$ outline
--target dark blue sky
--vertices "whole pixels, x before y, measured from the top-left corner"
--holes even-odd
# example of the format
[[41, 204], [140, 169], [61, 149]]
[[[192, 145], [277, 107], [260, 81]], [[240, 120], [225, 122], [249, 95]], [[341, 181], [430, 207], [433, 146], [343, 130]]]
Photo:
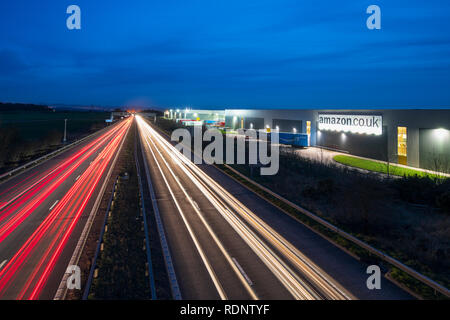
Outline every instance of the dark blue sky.
[[[92, 1], [42, 1], [16, 0], [0, 2], [0, 101], [77, 104], [118, 105], [134, 103], [156, 106], [300, 108], [317, 107], [425, 107], [450, 106], [450, 0], [397, 0], [381, 1], [337, 0], [291, 1], [273, 0], [179, 1], [168, 0]], [[80, 5], [82, 13], [82, 30], [71, 31], [66, 28], [66, 7], [71, 4]], [[380, 5], [382, 13], [382, 30], [366, 29], [366, 7], [371, 4]]]

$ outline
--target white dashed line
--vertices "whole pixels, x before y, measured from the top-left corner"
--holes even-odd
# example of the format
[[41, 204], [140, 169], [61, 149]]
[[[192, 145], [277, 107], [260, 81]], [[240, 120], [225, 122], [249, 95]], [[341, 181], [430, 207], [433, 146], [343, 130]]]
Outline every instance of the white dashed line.
[[60, 200], [56, 200], [54, 204], [50, 207], [49, 211], [51, 211], [59, 201]]
[[232, 259], [236, 266], [238, 268], [242, 275], [250, 286], [254, 285], [253, 284], [253, 283], [249, 277], [247, 275], [241, 266], [234, 257], [233, 259], [232, 257]]

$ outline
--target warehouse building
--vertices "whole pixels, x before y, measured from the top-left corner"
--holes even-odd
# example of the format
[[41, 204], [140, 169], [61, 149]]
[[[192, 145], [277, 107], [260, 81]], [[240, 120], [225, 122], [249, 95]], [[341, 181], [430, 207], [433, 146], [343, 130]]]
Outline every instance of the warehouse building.
[[232, 129], [242, 128], [267, 129], [283, 132], [294, 132], [305, 133], [309, 135], [309, 144], [364, 157], [408, 165], [431, 170], [449, 172], [450, 166], [450, 109], [427, 110], [423, 109], [417, 110], [407, 109], [387, 110], [274, 110], [226, 109], [225, 114], [225, 126]]
[[177, 120], [186, 120], [186, 119], [198, 121], [224, 121], [225, 114], [225, 110], [216, 110], [194, 109], [188, 109], [172, 109], [164, 111], [164, 116], [167, 118]]
[[399, 109], [359, 110], [325, 109], [321, 110], [291, 109], [253, 109], [200, 110], [176, 109], [166, 111], [166, 117], [179, 120], [187, 119], [196, 120], [199, 124], [208, 121], [215, 121], [223, 123], [224, 127], [230, 130], [235, 130], [240, 128], [284, 132], [303, 133], [308, 135], [308, 145], [321, 147], [354, 155], [421, 168], [444, 172], [450, 172], [450, 109]]

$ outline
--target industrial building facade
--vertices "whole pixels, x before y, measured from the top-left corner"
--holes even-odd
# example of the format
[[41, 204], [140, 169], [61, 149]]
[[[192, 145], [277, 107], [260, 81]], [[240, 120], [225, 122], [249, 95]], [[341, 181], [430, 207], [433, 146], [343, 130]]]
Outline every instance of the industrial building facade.
[[450, 172], [450, 109], [436, 109], [358, 110], [326, 109], [322, 110], [290, 109], [226, 109], [224, 110], [176, 110], [166, 111], [166, 115], [173, 119], [194, 119], [198, 121], [214, 119], [223, 123], [225, 128], [235, 130], [239, 128], [250, 129], [266, 129], [272, 131], [300, 133], [305, 133], [309, 135], [309, 145], [322, 147], [359, 156], [437, 171]]
[[387, 110], [274, 110], [226, 109], [225, 114], [225, 126], [233, 129], [240, 128], [250, 128], [259, 129], [268, 128], [282, 132], [298, 132], [310, 134], [310, 145], [323, 147], [359, 156], [397, 163], [438, 171], [448, 172], [450, 168], [450, 109], [429, 110], [425, 109], [415, 110], [409, 109]]

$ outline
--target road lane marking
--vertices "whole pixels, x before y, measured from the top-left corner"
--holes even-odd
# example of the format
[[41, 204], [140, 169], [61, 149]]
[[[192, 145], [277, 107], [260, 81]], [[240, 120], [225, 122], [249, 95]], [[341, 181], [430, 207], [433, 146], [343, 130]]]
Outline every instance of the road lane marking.
[[232, 259], [235, 264], [247, 282], [251, 287], [253, 285], [253, 283], [236, 259], [233, 257]]
[[77, 181], [80, 177], [81, 175], [80, 175], [74, 180]]
[[215, 286], [215, 287], [219, 294], [221, 300], [227, 300], [227, 297], [219, 280], [204, 252], [188, 221], [187, 220], [184, 213], [179, 204], [161, 167], [157, 158], [150, 145], [146, 139], [146, 142], [151, 153], [168, 190], [176, 207], [179, 212], [181, 217], [192, 240], [211, 279]]
[[192, 201], [195, 207], [199, 212], [200, 210], [200, 208], [197, 203], [193, 200]]
[[7, 260], [5, 260], [1, 263], [0, 264], [0, 271], [5, 264], [6, 264]]
[[[243, 276], [239, 269], [238, 269], [228, 253], [214, 232], [206, 221], [202, 214], [198, 205], [189, 195], [186, 190], [182, 185], [180, 181], [171, 168], [161, 153], [158, 149], [154, 141], [148, 135], [145, 140], [151, 151], [153, 156], [157, 160], [152, 150], [148, 141], [150, 141], [168, 169], [171, 174], [175, 179], [179, 186], [194, 209], [197, 213], [202, 222], [223, 254], [235, 273], [243, 284], [247, 291], [254, 300], [258, 300], [258, 297], [254, 291], [248, 284], [247, 280]], [[159, 166], [159, 163], [156, 164]]]
[[155, 194], [152, 181], [151, 182], [150, 171], [148, 165], [149, 161], [147, 157], [147, 153], [144, 146], [143, 141], [144, 137], [141, 131], [140, 133], [140, 148], [144, 166], [146, 177], [147, 185], [149, 189], [152, 205], [155, 216], [157, 229], [159, 236], [163, 252], [164, 259], [166, 267], [168, 274], [170, 284], [173, 297], [176, 300], [181, 300], [182, 298], [176, 275], [174, 270], [172, 258], [168, 245], [164, 229], [162, 223], [160, 214], [157, 203], [159, 201]]
[[[305, 265], [310, 268], [319, 275], [322, 279], [317, 279], [315, 280], [324, 280], [333, 288], [338, 291], [338, 294], [342, 294], [344, 299], [350, 299], [350, 297], [335, 284], [326, 277], [321, 269], [315, 266], [294, 247], [250, 211], [235, 199], [230, 195], [218, 184], [194, 165], [192, 165], [192, 170], [197, 171], [197, 175], [206, 182], [211, 184], [218, 192], [223, 191], [222, 194], [228, 199], [222, 198], [232, 206], [237, 205], [236, 209], [239, 214], [250, 223], [250, 221], [252, 226], [254, 221], [259, 223], [266, 235], [269, 231], [268, 237], [272, 240], [281, 241], [281, 244], [288, 247], [285, 249], [291, 250], [296, 257]], [[161, 141], [173, 149], [173, 155], [179, 157], [182, 161], [190, 166], [192, 162], [186, 158], [185, 160], [180, 152], [177, 152], [168, 142], [161, 138]], [[251, 220], [248, 220], [243, 214], [248, 215]], [[288, 251], [290, 261], [292, 259], [292, 255]], [[307, 274], [311, 276], [311, 271], [306, 270]], [[254, 226], [258, 230], [262, 229], [260, 227], [256, 226]], [[296, 261], [295, 264], [298, 266], [300, 262]], [[331, 294], [336, 298], [337, 295]], [[341, 300], [342, 296], [337, 298]], [[229, 210], [225, 211], [229, 214]], [[303, 265], [300, 269], [304, 269]], [[281, 250], [285, 252], [288, 250]]]
[[[15, 196], [11, 199], [6, 202], [2, 203], [0, 206], [0, 210], [2, 210], [7, 206], [14, 202], [15, 201], [24, 194], [40, 183], [45, 179], [51, 175], [52, 173], [56, 172], [59, 167], [67, 163], [68, 163], [69, 159], [66, 159], [62, 164], [56, 167], [49, 172], [47, 174], [31, 185], [29, 186], [20, 193]], [[86, 149], [96, 148], [95, 145], [100, 145], [104, 143], [115, 131], [113, 131], [117, 129], [112, 129], [112, 131], [108, 132], [103, 135], [102, 135], [95, 140], [85, 146]], [[81, 164], [82, 161], [77, 160], [76, 164], [77, 166]], [[82, 155], [80, 159], [84, 159]], [[93, 143], [98, 142], [95, 144]], [[73, 157], [74, 155], [70, 156]], [[76, 156], [75, 159], [77, 158]]]
[[60, 200], [56, 200], [54, 204], [50, 207], [49, 211], [51, 211], [59, 201]]
[[[294, 262], [297, 267], [307, 274], [307, 278], [312, 277], [313, 283], [317, 281], [321, 287], [325, 285], [327, 291], [337, 290], [337, 296], [333, 291], [330, 298], [349, 299], [346, 294], [324, 275], [318, 267], [308, 262], [299, 251], [244, 206], [229, 194], [215, 181], [205, 174], [189, 160], [184, 158], [181, 153], [177, 150], [168, 142], [163, 139], [155, 132], [154, 136], [162, 146], [170, 155], [186, 174], [191, 175], [187, 172], [192, 170], [194, 175], [198, 175], [193, 181], [197, 178], [201, 178], [199, 187], [203, 190], [202, 185], [208, 189], [205, 183], [217, 191], [221, 200], [217, 199], [209, 199], [220, 202], [217, 204], [224, 205], [222, 199], [229, 205], [231, 205], [244, 220], [259, 231], [269, 242], [274, 244], [279, 249], [283, 256]], [[300, 292], [292, 292], [292, 289], [296, 291], [300, 289], [302, 295], [313, 295], [309, 297], [296, 297], [299, 298], [322, 298], [317, 295], [316, 289], [307, 285], [293, 273], [290, 269], [284, 262], [280, 261], [276, 254], [259, 239], [247, 226], [241, 225], [243, 221], [231, 221], [237, 218], [236, 214], [231, 214], [227, 208], [217, 208], [220, 212], [224, 212], [228, 217], [229, 222], [233, 227], [244, 239], [254, 250], [255, 244], [258, 249], [256, 252], [264, 262], [271, 262], [268, 266], [277, 276], [294, 296]], [[146, 129], [149, 135], [153, 135], [154, 130], [147, 125]], [[205, 190], [210, 197], [216, 198], [218, 196], [211, 193], [211, 190]], [[179, 158], [182, 162], [180, 163], [174, 159]], [[246, 238], [250, 236], [255, 238]], [[186, 169], [182, 164], [186, 165]], [[277, 266], [274, 265], [282, 263]]]
[[[290, 292], [297, 299], [309, 299], [314, 298], [310, 293], [308, 289], [302, 281], [296, 277], [290, 269], [275, 255], [273, 251], [269, 248], [246, 226], [232, 213], [231, 217], [224, 216], [235, 230], [247, 243]], [[183, 163], [188, 163], [188, 160], [184, 161], [180, 156], [181, 163], [177, 160], [178, 154], [175, 152], [171, 153], [170, 149], [161, 144], [163, 148], [174, 160], [177, 164], [191, 179], [216, 208], [220, 212], [224, 211], [222, 207], [224, 203], [216, 198], [216, 197], [208, 187], [198, 180], [184, 167]], [[163, 161], [166, 162], [160, 152], [151, 138], [147, 140], [152, 142]], [[239, 270], [236, 271], [241, 276], [244, 283], [248, 285], [247, 281], [243, 277]], [[167, 142], [163, 140], [155, 135], [157, 141]], [[230, 258], [229, 261], [236, 270], [237, 268]], [[166, 164], [170, 172], [170, 167]], [[192, 169], [196, 169], [194, 164]], [[150, 134], [151, 136], [151, 131], [147, 130]], [[152, 149], [150, 148], [151, 152], [153, 153]], [[148, 141], [145, 142], [149, 145]], [[216, 189], [222, 189], [220, 187]]]

